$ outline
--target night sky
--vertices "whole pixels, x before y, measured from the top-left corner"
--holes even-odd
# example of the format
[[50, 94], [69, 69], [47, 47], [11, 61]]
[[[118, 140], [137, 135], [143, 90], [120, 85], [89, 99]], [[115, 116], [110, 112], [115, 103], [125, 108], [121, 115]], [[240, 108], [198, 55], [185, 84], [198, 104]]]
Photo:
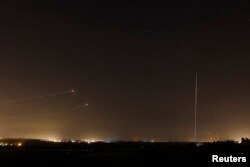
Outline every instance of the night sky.
[[[153, 2], [144, 3], [140, 2], [118, 2], [59, 0], [38, 2], [23, 0], [14, 1], [2, 0], [0, 4], [0, 137], [43, 138], [72, 138], [76, 139], [95, 138], [106, 140], [150, 140], [167, 141], [171, 140], [186, 141], [193, 140], [194, 130], [194, 99], [195, 73], [198, 73], [198, 89], [197, 134], [199, 140], [208, 140], [218, 132], [220, 140], [231, 139], [237, 139], [250, 135], [250, 46], [250, 4], [223, 1], [217, 2], [213, 1]], [[68, 93], [36, 99], [1, 103], [10, 100], [35, 97], [48, 94], [71, 90], [75, 89], [77, 93]], [[90, 106], [77, 110], [71, 109], [86, 103]], [[56, 113], [50, 115], [46, 113]]]

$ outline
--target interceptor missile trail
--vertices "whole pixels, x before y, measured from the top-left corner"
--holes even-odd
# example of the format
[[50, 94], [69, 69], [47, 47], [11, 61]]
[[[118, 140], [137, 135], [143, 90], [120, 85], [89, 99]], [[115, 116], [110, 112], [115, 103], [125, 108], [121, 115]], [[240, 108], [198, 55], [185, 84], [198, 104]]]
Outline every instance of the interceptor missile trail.
[[77, 110], [82, 108], [86, 108], [84, 109], [86, 110], [89, 104], [87, 103], [83, 104], [85, 105], [81, 105], [74, 108], [71, 110]]
[[80, 109], [84, 108], [86, 109], [88, 105], [88, 103], [83, 104], [85, 105], [81, 105], [65, 111], [51, 112], [44, 113], [40, 114], [31, 114], [16, 116], [10, 116], [0, 117], [0, 121], [1, 120], [16, 119], [23, 118], [41, 117], [53, 115], [60, 114], [69, 113], [73, 112], [80, 111]]
[[72, 89], [72, 90], [63, 91], [54, 93], [47, 94], [38, 96], [30, 97], [23, 98], [17, 99], [12, 100], [0, 101], [0, 105], [4, 104], [15, 103], [26, 101], [32, 100], [36, 100], [48, 97], [56, 96], [60, 95], [69, 94], [75, 94], [75, 90]]

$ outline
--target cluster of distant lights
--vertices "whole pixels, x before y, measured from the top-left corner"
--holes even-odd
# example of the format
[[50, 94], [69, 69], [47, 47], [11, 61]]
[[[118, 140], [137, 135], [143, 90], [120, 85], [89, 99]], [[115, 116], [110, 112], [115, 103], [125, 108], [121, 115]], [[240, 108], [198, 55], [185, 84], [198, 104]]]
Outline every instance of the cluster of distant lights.
[[[44, 142], [61, 143], [85, 143], [89, 144], [94, 143], [112, 143], [117, 141], [110, 139], [103, 140], [94, 138], [81, 139], [79, 140], [69, 139], [65, 139], [49, 138], [44, 138], [46, 139], [41, 139], [39, 140]], [[22, 142], [14, 141], [16, 142], [11, 141], [7, 142], [8, 141], [4, 141], [0, 142], [0, 147], [21, 147], [25, 144]], [[132, 140], [135, 142], [157, 142], [154, 140]], [[0, 138], [0, 140], [2, 139], [4, 138]]]
[[[109, 143], [116, 142], [110, 139], [106, 140], [104, 140], [91, 138], [89, 139], [74, 140], [70, 139], [72, 140], [58, 139], [44, 139], [40, 141], [44, 141], [46, 142], [61, 143], [85, 143], [89, 144], [94, 143], [101, 143], [99, 142], [105, 143]], [[136, 140], [133, 142], [149, 142], [153, 143], [157, 141], [153, 140]]]
[[0, 142], [0, 147], [22, 147], [23, 145], [23, 143], [21, 142], [14, 142], [16, 143], [8, 142]]
[[43, 141], [57, 143], [88, 143], [88, 144], [92, 143], [101, 142], [105, 142], [104, 140], [96, 139], [88, 139], [76, 140], [72, 140], [58, 139], [42, 139], [44, 140], [40, 140]]
[[[91, 139], [77, 140], [73, 140], [57, 139], [44, 139], [40, 141], [42, 141], [56, 143], [88, 143], [88, 144], [100, 142], [104, 142], [108, 143], [108, 141], [101, 140], [97, 139]], [[22, 147], [23, 145], [23, 143], [21, 142], [0, 142], [0, 147]]]
[[[56, 143], [85, 143], [89, 144], [94, 143], [101, 143], [99, 142], [106, 143], [112, 143], [116, 141], [114, 141], [109, 139], [109, 140], [92, 139], [72, 140], [74, 139], [69, 140], [61, 139], [43, 139], [39, 141], [42, 141]], [[4, 141], [6, 142], [0, 142], [0, 147], [21, 147], [25, 144], [22, 142], [17, 142], [19, 141], [13, 142], [8, 142]], [[144, 142], [148, 143], [148, 142], [152, 143], [157, 142], [159, 141], [151, 140], [139, 140], [141, 141], [136, 140], [133, 142]], [[218, 140], [210, 140], [209, 143], [214, 143], [219, 142]], [[235, 142], [240, 144], [241, 142], [241, 140], [235, 140]], [[198, 146], [200, 144], [202, 145], [203, 142], [197, 142]]]

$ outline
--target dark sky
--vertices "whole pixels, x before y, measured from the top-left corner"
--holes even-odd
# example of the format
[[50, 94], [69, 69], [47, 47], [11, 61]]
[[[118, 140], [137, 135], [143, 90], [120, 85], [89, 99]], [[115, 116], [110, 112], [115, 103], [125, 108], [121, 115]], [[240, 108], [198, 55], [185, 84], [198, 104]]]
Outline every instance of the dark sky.
[[[0, 137], [49, 138], [74, 138], [78, 139], [91, 138], [122, 140], [192, 140], [194, 125], [194, 95], [195, 73], [198, 72], [198, 140], [207, 140], [219, 133], [220, 139], [236, 139], [250, 135], [249, 117], [250, 103], [250, 46], [250, 12], [248, 3], [239, 3], [223, 1], [192, 1], [150, 2], [146, 3], [134, 2], [72, 1], [68, 0], [36, 2], [24, 0], [12, 1], [2, 0], [0, 6], [0, 101], [34, 97], [67, 90], [75, 89], [78, 93], [52, 96], [35, 100], [28, 100], [4, 104], [0, 104]], [[72, 108], [89, 102], [88, 111], [82, 110], [69, 112]], [[58, 111], [58, 114], [43, 116], [39, 115]]]

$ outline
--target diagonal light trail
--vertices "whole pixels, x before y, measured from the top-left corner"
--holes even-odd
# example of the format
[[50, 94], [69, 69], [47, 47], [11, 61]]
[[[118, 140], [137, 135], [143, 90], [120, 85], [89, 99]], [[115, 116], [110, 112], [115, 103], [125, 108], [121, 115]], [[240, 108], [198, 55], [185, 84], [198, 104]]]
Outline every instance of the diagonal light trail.
[[0, 101], [0, 105], [5, 104], [17, 103], [20, 102], [32, 100], [36, 100], [48, 97], [56, 96], [60, 95], [69, 94], [75, 93], [75, 90], [66, 90], [68, 91], [64, 91], [53, 93], [42, 95], [30, 97], [23, 98], [17, 99], [12, 100]]
[[66, 113], [79, 112], [81, 108], [82, 109], [85, 108], [85, 112], [88, 105], [86, 102], [86, 104], [75, 107], [71, 109], [65, 111], [51, 112], [44, 113], [40, 114], [31, 114], [16, 116], [10, 116], [0, 117], [0, 120], [16, 119], [22, 118], [26, 118], [41, 117], [53, 115], [62, 114]]

